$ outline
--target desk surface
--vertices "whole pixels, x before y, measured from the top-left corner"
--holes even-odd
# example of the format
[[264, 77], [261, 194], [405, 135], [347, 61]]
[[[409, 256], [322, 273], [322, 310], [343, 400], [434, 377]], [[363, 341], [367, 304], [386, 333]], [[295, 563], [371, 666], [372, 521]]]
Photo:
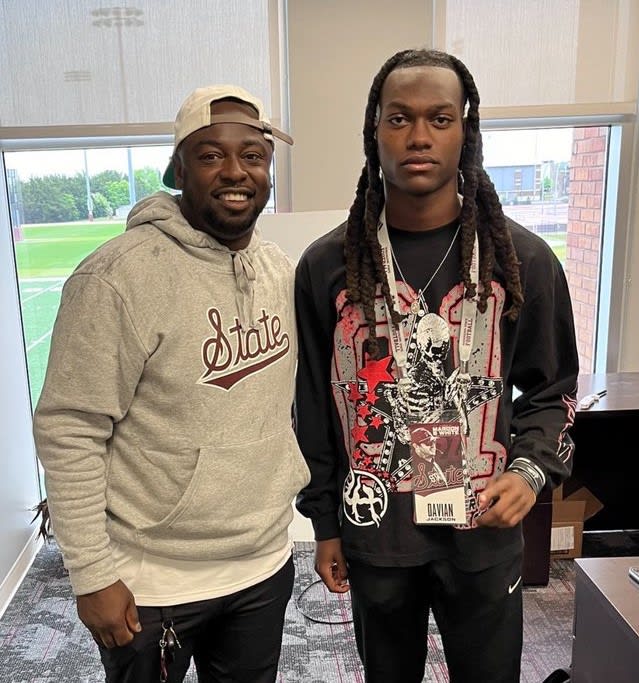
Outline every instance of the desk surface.
[[577, 413], [581, 416], [588, 414], [594, 418], [629, 411], [639, 411], [639, 372], [627, 372], [629, 373], [585, 374], [579, 375], [578, 386], [578, 400], [591, 393], [595, 393], [606, 388], [608, 393], [603, 397], [588, 410], [577, 409]]
[[637, 683], [639, 679], [639, 586], [628, 577], [628, 568], [639, 563], [639, 557], [615, 557], [611, 558], [575, 558], [576, 573], [574, 635], [570, 681], [577, 683]]
[[577, 572], [582, 572], [601, 593], [612, 607], [635, 633], [639, 636], [639, 584], [635, 583], [628, 575], [629, 566], [639, 566], [639, 557], [610, 557], [608, 558], [578, 558], [574, 560]]

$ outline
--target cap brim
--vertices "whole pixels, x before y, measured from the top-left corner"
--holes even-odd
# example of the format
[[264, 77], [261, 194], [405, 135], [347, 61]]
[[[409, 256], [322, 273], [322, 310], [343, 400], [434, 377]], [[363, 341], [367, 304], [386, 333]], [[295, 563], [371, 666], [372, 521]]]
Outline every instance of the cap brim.
[[163, 175], [162, 180], [163, 184], [167, 187], [173, 189], [178, 189], [175, 184], [175, 174], [174, 170], [173, 161], [170, 161]]
[[225, 123], [236, 123], [249, 126], [259, 130], [263, 134], [265, 138], [272, 142], [273, 136], [292, 146], [293, 142], [292, 137], [263, 120], [253, 118], [240, 113], [228, 113], [224, 114], [210, 115], [210, 125]]

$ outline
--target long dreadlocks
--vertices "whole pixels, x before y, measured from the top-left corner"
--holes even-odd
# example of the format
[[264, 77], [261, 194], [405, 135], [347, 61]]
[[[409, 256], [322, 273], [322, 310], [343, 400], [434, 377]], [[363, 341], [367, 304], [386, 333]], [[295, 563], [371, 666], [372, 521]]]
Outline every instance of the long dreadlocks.
[[365, 113], [363, 136], [366, 161], [359, 179], [355, 197], [348, 216], [345, 245], [347, 297], [350, 301], [361, 303], [369, 330], [368, 352], [374, 358], [378, 352], [374, 304], [377, 283], [381, 284], [382, 293], [388, 304], [388, 310], [393, 311], [389, 287], [382, 264], [382, 254], [377, 235], [378, 220], [384, 201], [384, 193], [375, 131], [381, 91], [388, 75], [396, 69], [420, 66], [444, 67], [454, 71], [460, 79], [464, 96], [463, 109], [467, 106], [465, 135], [460, 164], [463, 179], [461, 221], [461, 276], [469, 298], [477, 294], [477, 284], [470, 281], [470, 266], [475, 234], [479, 244], [479, 280], [481, 284], [478, 299], [478, 310], [486, 312], [488, 297], [493, 293], [491, 284], [494, 262], [498, 262], [504, 271], [507, 291], [510, 296], [510, 308], [504, 313], [511, 321], [517, 318], [523, 302], [517, 257], [497, 193], [483, 166], [482, 140], [479, 125], [479, 95], [472, 76], [464, 64], [454, 56], [436, 50], [406, 50], [397, 53], [387, 60], [373, 80]]

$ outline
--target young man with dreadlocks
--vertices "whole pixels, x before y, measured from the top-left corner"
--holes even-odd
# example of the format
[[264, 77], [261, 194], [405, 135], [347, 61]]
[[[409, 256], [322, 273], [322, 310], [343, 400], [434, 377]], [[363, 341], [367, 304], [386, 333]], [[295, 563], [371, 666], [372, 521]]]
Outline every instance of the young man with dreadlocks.
[[[297, 268], [296, 303], [300, 340], [296, 410], [297, 436], [313, 477], [298, 499], [298, 509], [313, 522], [316, 540], [316, 569], [329, 590], [339, 593], [351, 590], [356, 640], [368, 683], [419, 683], [425, 674], [428, 615], [431, 609], [441, 634], [451, 681], [459, 683], [514, 683], [519, 681], [522, 640], [521, 566], [523, 545], [521, 522], [542, 490], [556, 487], [571, 471], [572, 446], [567, 433], [574, 416], [578, 363], [571, 304], [562, 266], [544, 241], [504, 216], [496, 193], [482, 165], [477, 89], [467, 68], [455, 57], [437, 51], [407, 50], [390, 57], [375, 78], [370, 91], [363, 132], [366, 160], [347, 222], [314, 242], [304, 253]], [[452, 465], [435, 476], [415, 468], [423, 452], [435, 452], [443, 434], [455, 434]], [[425, 513], [419, 494], [421, 485], [432, 486], [444, 497], [461, 492], [461, 521], [458, 503], [432, 504]]]

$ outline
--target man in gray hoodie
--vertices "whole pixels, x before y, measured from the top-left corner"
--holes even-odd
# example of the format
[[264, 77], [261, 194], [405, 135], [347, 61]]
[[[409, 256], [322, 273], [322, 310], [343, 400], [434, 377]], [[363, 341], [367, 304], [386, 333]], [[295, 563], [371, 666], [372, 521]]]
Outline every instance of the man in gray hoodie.
[[139, 202], [130, 213], [125, 233], [107, 242], [81, 263], [66, 282], [53, 334], [47, 376], [34, 419], [35, 444], [44, 469], [51, 521], [77, 600], [78, 614], [98, 644], [108, 683], [182, 682], [193, 658], [201, 681], [271, 683], [276, 679], [285, 609], [291, 594], [294, 574], [288, 530], [294, 496], [310, 481], [292, 429], [291, 413], [297, 352], [292, 285], [293, 264], [276, 245], [262, 240], [255, 224], [269, 197], [273, 136], [292, 144], [291, 138], [269, 125], [261, 101], [239, 87], [223, 85], [197, 89], [185, 101], [176, 117], [174, 152], [164, 177], [165, 185], [182, 191], [177, 197], [162, 191]]

